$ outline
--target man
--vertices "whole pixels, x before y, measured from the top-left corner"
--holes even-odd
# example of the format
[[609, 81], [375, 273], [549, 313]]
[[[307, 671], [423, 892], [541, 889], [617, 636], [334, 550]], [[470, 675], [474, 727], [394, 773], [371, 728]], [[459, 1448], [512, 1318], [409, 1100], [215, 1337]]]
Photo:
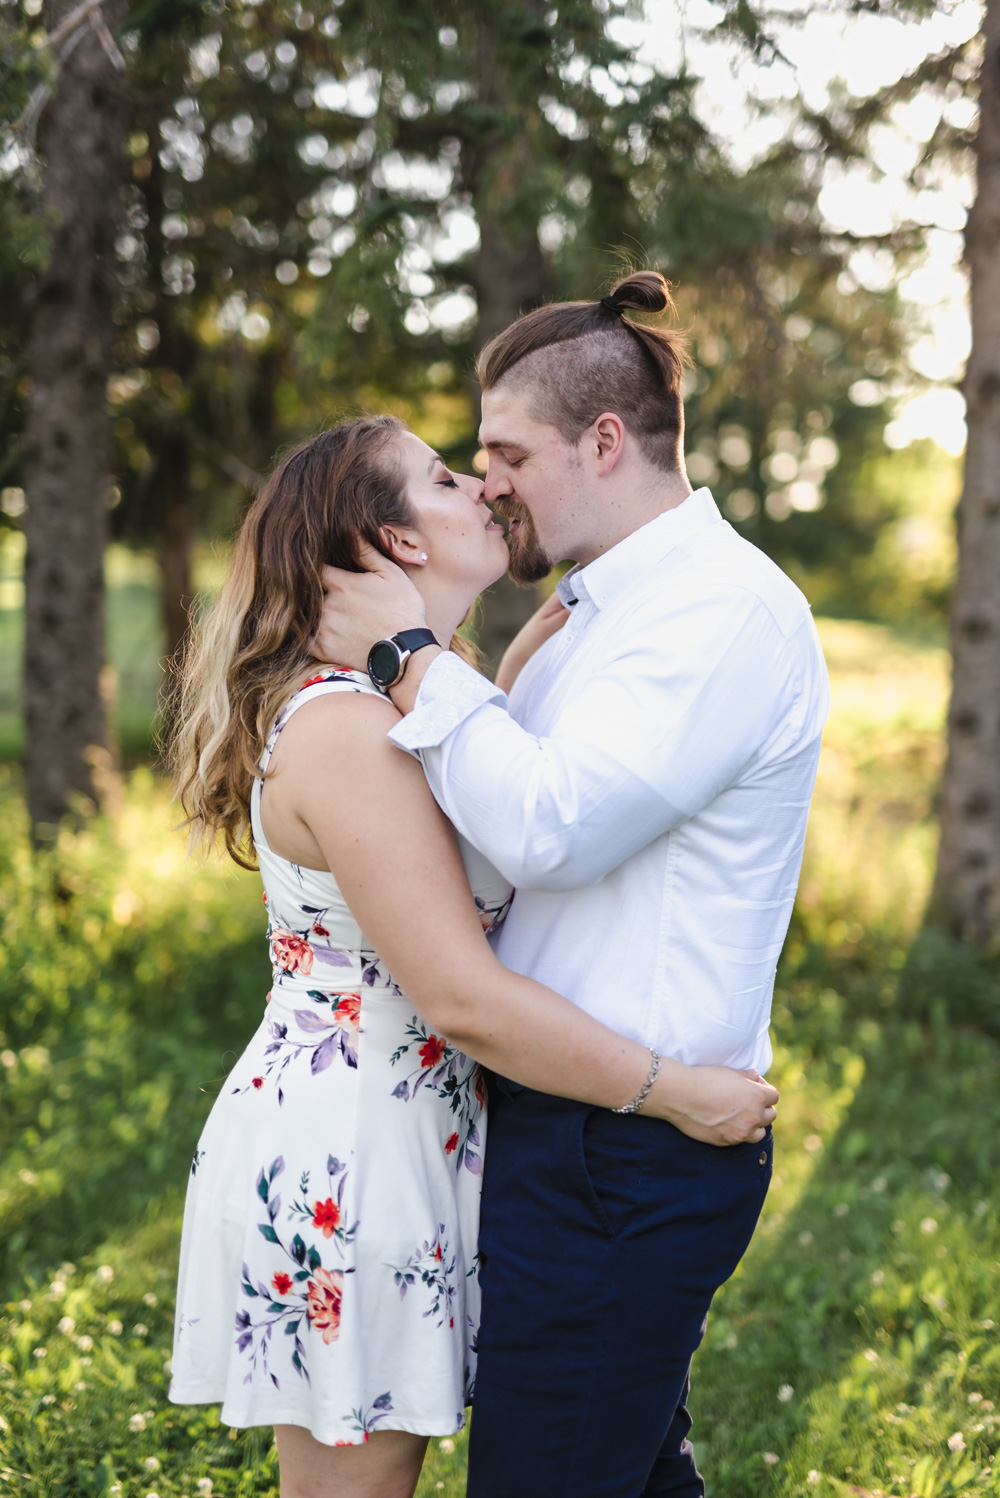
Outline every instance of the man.
[[[481, 440], [490, 456], [485, 498], [511, 518], [511, 574], [534, 581], [564, 557], [578, 564], [557, 586], [568, 620], [525, 664], [509, 698], [437, 645], [373, 653], [373, 669], [404, 716], [390, 738], [421, 760], [435, 796], [451, 820], [518, 888], [497, 952], [506, 965], [550, 985], [620, 1032], [682, 1062], [768, 1069], [771, 985], [793, 902], [828, 696], [825, 668], [806, 600], [777, 567], [730, 529], [705, 488], [692, 494], [683, 465], [682, 347], [676, 335], [625, 318], [625, 309], [661, 310], [670, 303], [662, 277], [640, 272], [599, 302], [559, 304], [527, 314], [489, 344], [478, 361], [483, 394]], [[712, 1296], [746, 1251], [771, 1175], [771, 1139], [725, 1149], [697, 1142], [640, 1114], [599, 1111], [499, 1081], [491, 1109], [481, 1228], [483, 1314], [469, 1481], [470, 1498], [692, 1498], [705, 1492], [688, 1439], [687, 1379]], [[325, 659], [361, 664], [377, 637], [424, 626], [420, 602], [403, 573], [377, 558], [373, 574], [328, 573], [329, 596], [317, 645]]]

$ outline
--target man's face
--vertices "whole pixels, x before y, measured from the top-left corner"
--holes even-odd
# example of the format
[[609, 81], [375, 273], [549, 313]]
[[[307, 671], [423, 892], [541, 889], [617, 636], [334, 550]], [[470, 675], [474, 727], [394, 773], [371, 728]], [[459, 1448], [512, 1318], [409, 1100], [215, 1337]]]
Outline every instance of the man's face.
[[566, 443], [556, 428], [534, 418], [530, 413], [537, 402], [530, 387], [521, 391], [508, 391], [502, 385], [483, 394], [480, 440], [490, 457], [485, 489], [487, 503], [511, 522], [508, 539], [511, 578], [520, 583], [536, 583], [546, 576], [554, 562], [566, 558], [565, 546], [572, 526], [574, 482], [580, 481], [580, 458], [577, 448]]

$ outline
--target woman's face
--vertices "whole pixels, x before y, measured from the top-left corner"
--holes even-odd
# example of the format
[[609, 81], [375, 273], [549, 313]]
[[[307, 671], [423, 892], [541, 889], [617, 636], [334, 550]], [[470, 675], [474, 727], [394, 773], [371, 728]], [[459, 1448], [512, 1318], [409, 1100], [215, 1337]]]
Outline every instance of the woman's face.
[[414, 527], [405, 529], [406, 555], [397, 559], [417, 562], [420, 552], [426, 552], [428, 559], [424, 567], [438, 579], [470, 590], [469, 602], [507, 570], [508, 553], [503, 530], [484, 503], [484, 485], [476, 478], [452, 473], [437, 454], [411, 432], [401, 436], [399, 448], [405, 480], [405, 492], [417, 519]]

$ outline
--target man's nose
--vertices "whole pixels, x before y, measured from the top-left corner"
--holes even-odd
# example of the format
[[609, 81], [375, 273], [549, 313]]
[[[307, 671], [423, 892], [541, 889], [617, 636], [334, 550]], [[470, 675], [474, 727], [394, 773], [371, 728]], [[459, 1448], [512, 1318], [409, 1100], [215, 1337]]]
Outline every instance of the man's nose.
[[513, 493], [513, 487], [509, 479], [499, 471], [491, 464], [485, 479], [484, 496], [487, 503], [491, 503], [500, 498]]

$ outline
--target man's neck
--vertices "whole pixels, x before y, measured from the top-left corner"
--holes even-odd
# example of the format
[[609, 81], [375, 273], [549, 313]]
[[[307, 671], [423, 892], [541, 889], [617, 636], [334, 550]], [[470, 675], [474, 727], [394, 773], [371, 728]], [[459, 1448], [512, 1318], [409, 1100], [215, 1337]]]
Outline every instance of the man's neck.
[[663, 514], [683, 503], [693, 491], [684, 471], [657, 476], [656, 481], [637, 494], [632, 492], [620, 506], [612, 504], [605, 513], [606, 524], [601, 526], [601, 534], [577, 545], [572, 558], [582, 567], [609, 551], [632, 534]]

